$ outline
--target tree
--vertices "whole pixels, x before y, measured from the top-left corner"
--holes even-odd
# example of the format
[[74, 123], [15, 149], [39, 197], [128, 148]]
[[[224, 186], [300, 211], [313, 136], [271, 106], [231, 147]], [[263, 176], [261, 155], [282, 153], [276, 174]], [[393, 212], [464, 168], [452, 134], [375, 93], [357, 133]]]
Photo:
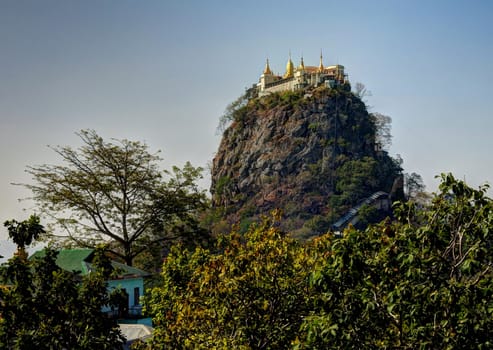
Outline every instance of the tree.
[[355, 205], [360, 201], [382, 188], [387, 188], [388, 184], [382, 183], [389, 178], [388, 174], [396, 173], [396, 169], [391, 169], [385, 174], [388, 176], [379, 176], [379, 167], [384, 163], [370, 157], [364, 157], [360, 159], [348, 160], [336, 169], [336, 183], [335, 194], [330, 197], [330, 205], [337, 210], [337, 215], [341, 214], [350, 208], [350, 206]]
[[328, 246], [330, 253], [324, 263], [314, 270], [310, 279], [316, 306], [304, 320], [296, 347], [300, 349], [316, 348], [333, 349], [377, 349], [490, 349], [493, 345], [493, 274], [492, 263], [493, 202], [485, 196], [486, 187], [475, 190], [450, 175], [443, 175], [439, 192], [428, 211], [416, 211], [413, 202], [399, 204], [396, 210], [397, 223], [385, 222], [361, 232], [351, 228], [346, 231], [343, 238], [331, 242]]
[[240, 114], [242, 114], [238, 112], [243, 109], [248, 103], [252, 98], [256, 97], [257, 93], [257, 88], [245, 88], [245, 93], [240, 96], [234, 101], [227, 106], [223, 114], [220, 118], [217, 128], [217, 133], [221, 133], [224, 132], [230, 123], [237, 119]]
[[375, 135], [377, 144], [384, 150], [388, 150], [392, 143], [391, 127], [392, 119], [390, 116], [387, 116], [380, 113], [372, 113], [370, 115], [375, 125], [376, 131]]
[[[56, 263], [57, 252], [48, 248], [44, 257], [31, 261], [15, 255], [1, 271], [1, 278], [8, 283], [8, 287], [0, 289], [0, 349], [112, 349], [121, 348], [124, 340], [115, 321], [108, 318], [102, 313], [102, 306], [112, 305], [112, 300], [106, 289], [106, 280], [111, 272], [107, 268], [107, 259], [102, 250], [97, 249], [92, 274], [82, 277], [60, 269]], [[17, 226], [28, 226], [30, 220], [26, 220]]]
[[493, 345], [493, 201], [486, 196], [486, 186], [475, 190], [450, 175], [443, 175], [440, 190], [429, 207], [421, 209], [412, 201], [395, 204], [395, 222], [388, 219], [363, 231], [348, 227], [340, 238], [328, 233], [303, 243], [297, 242], [280, 231], [278, 221], [268, 221], [250, 230], [243, 236], [235, 232], [220, 239], [214, 250], [196, 249], [193, 253], [176, 246], [164, 263], [161, 283], [145, 299], [145, 308], [152, 315], [156, 326], [151, 349], [288, 349], [491, 349]]
[[[196, 213], [207, 205], [205, 194], [197, 188], [195, 181], [200, 177], [201, 169], [192, 167], [188, 162], [182, 170], [174, 166], [172, 173], [159, 171], [158, 163], [161, 159], [158, 155], [149, 153], [147, 145], [129, 140], [114, 140], [106, 142], [92, 130], [82, 130], [78, 135], [84, 144], [79, 148], [63, 147], [52, 148], [64, 161], [65, 165], [45, 165], [29, 167], [27, 171], [33, 176], [34, 184], [23, 184], [33, 192], [33, 198], [40, 207], [43, 213], [52, 218], [56, 227], [64, 230], [50, 235], [51, 240], [61, 240], [66, 244], [75, 244], [79, 246], [93, 247], [100, 243], [110, 243], [110, 251], [132, 266], [134, 258], [151, 247], [165, 243], [191, 233], [197, 233]], [[164, 175], [171, 176], [166, 182]]]
[[372, 95], [371, 91], [367, 90], [366, 86], [362, 83], [360, 82], [356, 82], [354, 86], [354, 94], [366, 104], [366, 97], [372, 96]]
[[177, 248], [167, 258], [163, 266], [162, 284], [151, 291], [144, 301], [144, 308], [153, 318], [155, 326], [152, 349], [286, 349], [296, 337], [297, 332], [302, 320], [301, 316], [307, 312], [307, 284], [308, 268], [310, 259], [304, 253], [303, 246], [291, 238], [286, 237], [271, 220], [265, 220], [261, 225], [251, 229], [243, 236], [235, 232], [220, 239], [216, 247], [216, 252], [200, 249], [190, 252]]
[[37, 240], [42, 234], [46, 233], [43, 226], [40, 223], [40, 218], [36, 215], [31, 215], [27, 220], [20, 222], [13, 220], [9, 220], [4, 222], [4, 226], [8, 229], [9, 238], [17, 245], [18, 250], [17, 254], [24, 259], [28, 258], [25, 249], [25, 247], [31, 244], [33, 240]]
[[420, 175], [414, 172], [410, 174], [405, 173], [404, 178], [405, 184], [407, 197], [410, 199], [414, 199], [418, 197], [420, 193], [424, 191], [425, 189], [424, 181]]

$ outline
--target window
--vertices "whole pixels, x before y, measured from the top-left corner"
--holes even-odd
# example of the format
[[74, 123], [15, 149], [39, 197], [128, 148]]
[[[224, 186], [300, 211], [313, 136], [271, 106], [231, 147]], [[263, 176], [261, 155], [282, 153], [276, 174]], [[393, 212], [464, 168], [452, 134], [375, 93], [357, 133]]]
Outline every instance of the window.
[[135, 287], [134, 290], [134, 305], [139, 305], [140, 303], [140, 291], [139, 287]]

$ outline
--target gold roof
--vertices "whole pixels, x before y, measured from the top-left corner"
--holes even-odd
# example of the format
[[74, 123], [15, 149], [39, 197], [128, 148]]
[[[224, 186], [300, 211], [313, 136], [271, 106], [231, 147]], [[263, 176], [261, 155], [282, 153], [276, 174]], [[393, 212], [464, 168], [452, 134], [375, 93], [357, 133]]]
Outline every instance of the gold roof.
[[[289, 54], [289, 58], [286, 67], [286, 71], [282, 78], [290, 78], [294, 76], [294, 71], [302, 71], [308, 74], [313, 74], [317, 73], [333, 75], [342, 80], [344, 77], [344, 66], [338, 64], [334, 65], [324, 66], [323, 61], [323, 56], [321, 51], [320, 53], [320, 61], [319, 66], [305, 66], [303, 56], [301, 58], [299, 66], [296, 69], [291, 58], [291, 53]], [[263, 72], [264, 75], [274, 75], [274, 74], [270, 67], [269, 60], [270, 59], [266, 59], [266, 63]], [[276, 77], [281, 78], [280, 76], [275, 75]]]
[[284, 78], [288, 78], [293, 76], [294, 74], [294, 65], [291, 59], [291, 56], [290, 56], [286, 66], [286, 72], [284, 76]]
[[308, 73], [315, 73], [319, 72], [319, 67], [315, 66], [305, 66], [304, 69], [305, 72]]

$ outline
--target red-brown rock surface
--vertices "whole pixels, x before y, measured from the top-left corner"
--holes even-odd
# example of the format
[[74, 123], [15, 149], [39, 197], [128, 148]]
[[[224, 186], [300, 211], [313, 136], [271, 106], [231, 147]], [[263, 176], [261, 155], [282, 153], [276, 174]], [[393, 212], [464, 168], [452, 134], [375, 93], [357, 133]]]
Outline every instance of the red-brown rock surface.
[[[308, 92], [288, 92], [252, 99], [243, 107], [236, 110], [233, 123], [225, 130], [220, 146], [213, 161], [211, 191], [214, 205], [229, 222], [248, 222], [259, 214], [265, 214], [276, 208], [282, 209], [285, 216], [284, 224], [288, 230], [299, 230], [309, 220], [318, 217], [328, 226], [333, 217], [354, 203], [344, 203], [343, 208], [334, 209], [330, 202], [332, 196], [342, 194], [339, 184], [342, 180], [337, 169], [349, 161], [365, 159], [378, 159], [382, 152], [375, 152], [375, 126], [362, 101], [351, 93], [343, 89], [337, 90], [318, 89]], [[379, 181], [365, 189], [363, 195], [388, 185], [389, 181]]]

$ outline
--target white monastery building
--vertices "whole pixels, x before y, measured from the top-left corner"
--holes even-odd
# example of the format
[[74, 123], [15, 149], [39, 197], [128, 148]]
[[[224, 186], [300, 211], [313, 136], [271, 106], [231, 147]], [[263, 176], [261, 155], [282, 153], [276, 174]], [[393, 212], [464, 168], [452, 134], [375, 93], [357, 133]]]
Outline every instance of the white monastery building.
[[274, 92], [285, 91], [293, 91], [303, 89], [309, 87], [314, 87], [322, 85], [331, 88], [348, 82], [347, 76], [344, 72], [344, 66], [338, 64], [325, 67], [323, 64], [323, 58], [321, 53], [319, 66], [304, 66], [303, 56], [299, 66], [295, 68], [290, 56], [286, 66], [286, 71], [283, 76], [275, 75], [270, 68], [268, 58], [264, 70], [257, 85], [259, 96], [264, 96]]

